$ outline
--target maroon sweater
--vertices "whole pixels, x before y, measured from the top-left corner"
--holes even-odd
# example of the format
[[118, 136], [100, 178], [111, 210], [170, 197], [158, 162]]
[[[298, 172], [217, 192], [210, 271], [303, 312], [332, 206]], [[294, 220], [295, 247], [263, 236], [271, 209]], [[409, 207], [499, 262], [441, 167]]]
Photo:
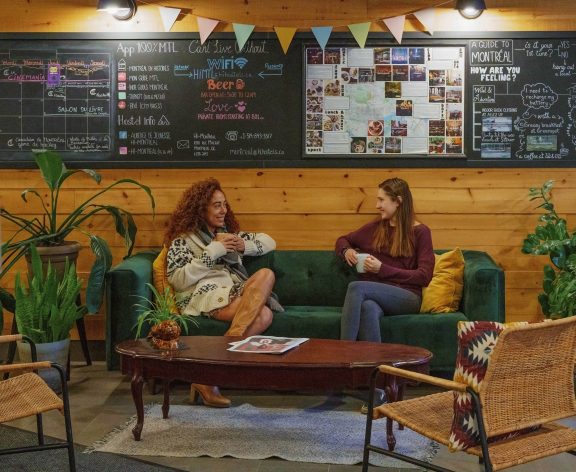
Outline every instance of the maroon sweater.
[[394, 257], [386, 252], [378, 252], [373, 249], [372, 245], [376, 228], [380, 221], [376, 220], [367, 224], [352, 232], [337, 239], [335, 249], [336, 253], [343, 259], [342, 253], [345, 248], [351, 248], [361, 253], [368, 253], [380, 260], [382, 263], [379, 273], [359, 273], [360, 280], [367, 281], [382, 282], [409, 290], [421, 296], [423, 287], [427, 286], [430, 282], [433, 274], [435, 260], [434, 256], [430, 229], [422, 223], [414, 227], [415, 247], [414, 254], [410, 257]]

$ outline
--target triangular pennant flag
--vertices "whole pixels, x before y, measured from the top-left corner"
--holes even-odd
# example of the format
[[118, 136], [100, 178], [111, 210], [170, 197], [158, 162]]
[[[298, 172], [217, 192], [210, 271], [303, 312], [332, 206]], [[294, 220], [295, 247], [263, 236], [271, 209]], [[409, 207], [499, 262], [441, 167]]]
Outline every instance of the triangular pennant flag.
[[348, 27], [360, 47], [364, 48], [365, 44], [368, 34], [370, 28], [371, 22], [362, 23], [352, 24], [348, 25]]
[[165, 31], [169, 31], [175, 22], [181, 11], [181, 9], [175, 8], [171, 8], [159, 6], [159, 9], [164, 28]]
[[405, 15], [384, 19], [382, 20], [394, 37], [399, 44], [401, 43], [402, 39], [405, 21]]
[[414, 12], [413, 14], [416, 18], [422, 25], [426, 31], [433, 35], [436, 25], [436, 9], [433, 7]]
[[197, 21], [201, 44], [203, 44], [219, 23], [219, 20], [216, 20], [197, 16]]
[[331, 26], [327, 26], [325, 27], [312, 27], [311, 29], [317, 41], [322, 49], [325, 48], [331, 34], [333, 27]]
[[286, 54], [293, 38], [296, 32], [297, 28], [293, 27], [274, 27], [274, 29], [282, 47], [284, 54]]
[[233, 23], [233, 27], [238, 45], [239, 51], [241, 51], [251, 34], [255, 27], [255, 25]]

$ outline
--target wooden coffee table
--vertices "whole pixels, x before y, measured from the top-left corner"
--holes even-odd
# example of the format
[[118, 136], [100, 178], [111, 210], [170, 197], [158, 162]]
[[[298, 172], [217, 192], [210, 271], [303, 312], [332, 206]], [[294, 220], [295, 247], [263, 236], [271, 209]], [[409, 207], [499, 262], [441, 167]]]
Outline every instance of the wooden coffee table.
[[[271, 390], [317, 390], [354, 389], [368, 387], [373, 369], [381, 363], [427, 373], [432, 353], [425, 349], [407, 345], [319, 339], [312, 339], [282, 354], [258, 354], [226, 351], [230, 342], [242, 339], [220, 336], [194, 336], [181, 338], [184, 350], [162, 351], [152, 348], [145, 339], [125, 341], [118, 344], [115, 349], [120, 355], [122, 373], [131, 375], [131, 390], [137, 413], [137, 423], [132, 430], [135, 440], [140, 440], [144, 419], [144, 413], [142, 393], [144, 380], [162, 379], [164, 386], [163, 417], [167, 418], [169, 410], [169, 387], [171, 381], [178, 380], [194, 383], [213, 385], [228, 388]], [[403, 388], [393, 387], [391, 401], [401, 400]]]

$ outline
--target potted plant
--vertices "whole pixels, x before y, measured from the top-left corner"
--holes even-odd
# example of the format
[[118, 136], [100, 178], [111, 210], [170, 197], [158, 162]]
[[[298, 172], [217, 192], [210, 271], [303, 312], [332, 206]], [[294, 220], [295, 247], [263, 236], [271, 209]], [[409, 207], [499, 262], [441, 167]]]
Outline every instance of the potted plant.
[[[36, 248], [33, 244], [30, 248], [31, 258], [31, 272], [27, 274], [28, 284], [26, 288], [21, 282], [20, 273], [16, 273], [15, 286], [15, 310], [14, 314], [19, 333], [28, 336], [36, 345], [38, 360], [49, 360], [61, 364], [64, 368], [67, 363], [70, 340], [70, 331], [76, 320], [83, 316], [85, 312], [85, 306], [77, 306], [77, 300], [82, 284], [76, 273], [74, 263], [70, 264], [66, 261], [62, 276], [58, 275], [50, 262], [45, 269]], [[29, 343], [18, 343], [18, 350], [21, 361], [27, 362], [31, 361], [30, 347]], [[49, 385], [54, 386], [58, 385], [58, 373], [49, 369], [41, 375], [48, 375], [45, 379]]]
[[548, 180], [539, 188], [529, 188], [529, 196], [531, 201], [541, 201], [537, 208], [543, 208], [544, 214], [539, 217], [540, 224], [536, 226], [535, 231], [527, 236], [523, 243], [522, 252], [526, 254], [541, 255], [549, 255], [552, 265], [548, 264], [544, 265], [543, 293], [539, 294], [538, 299], [544, 314], [547, 318], [562, 318], [576, 314], [576, 232], [568, 230], [566, 220], [558, 215], [555, 211], [551, 191], [555, 182]]
[[171, 287], [166, 287], [162, 294], [152, 284], [147, 284], [152, 293], [152, 300], [149, 300], [145, 297], [141, 297], [146, 303], [135, 305], [143, 310], [137, 318], [135, 339], [137, 339], [142, 335], [144, 325], [147, 324], [150, 328], [148, 336], [152, 345], [159, 349], [178, 349], [178, 342], [182, 329], [187, 335], [188, 331], [187, 321], [197, 324], [195, 320], [189, 316], [179, 314], [176, 305], [173, 293]]
[[[99, 310], [103, 297], [105, 275], [112, 262], [111, 251], [106, 241], [87, 230], [86, 226], [95, 215], [107, 214], [113, 219], [116, 232], [123, 238], [128, 255], [130, 255], [134, 245], [137, 228], [131, 213], [119, 207], [95, 202], [102, 195], [121, 184], [131, 184], [143, 190], [147, 194], [154, 213], [155, 203], [150, 188], [132, 179], [121, 179], [97, 191], [84, 201], [78, 204], [69, 212], [62, 211], [59, 206], [63, 184], [72, 176], [83, 173], [91, 177], [99, 185], [101, 181], [101, 175], [92, 169], [68, 170], [57, 153], [50, 151], [35, 152], [34, 158], [40, 172], [48, 188], [47, 194], [39, 190], [30, 188], [23, 191], [21, 197], [26, 204], [31, 197], [39, 200], [42, 210], [42, 218], [19, 216], [4, 208], [0, 208], [0, 217], [14, 224], [19, 229], [2, 245], [1, 252], [3, 263], [0, 267], [0, 278], [26, 253], [31, 244], [35, 244], [40, 251], [56, 250], [62, 252], [68, 248], [72, 248], [72, 255], [61, 255], [61, 259], [74, 261], [81, 246], [77, 243], [66, 240], [73, 231], [81, 231], [89, 237], [91, 249], [95, 256], [95, 261], [90, 273], [86, 289], [86, 306], [91, 314]], [[0, 288], [0, 302], [9, 310], [12, 297], [6, 290]]]

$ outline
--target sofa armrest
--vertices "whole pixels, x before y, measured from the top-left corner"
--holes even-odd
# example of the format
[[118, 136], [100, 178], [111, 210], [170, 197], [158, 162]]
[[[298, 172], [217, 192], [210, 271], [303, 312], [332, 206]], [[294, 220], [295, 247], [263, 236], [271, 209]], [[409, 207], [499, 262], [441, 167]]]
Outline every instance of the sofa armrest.
[[505, 322], [505, 283], [504, 272], [486, 252], [464, 250], [465, 265], [463, 298], [461, 304], [461, 310], [469, 320], [474, 321], [483, 320], [501, 322]]
[[119, 365], [119, 359], [114, 349], [117, 343], [131, 338], [135, 335], [133, 329], [140, 311], [134, 304], [144, 303], [140, 297], [151, 298], [151, 293], [146, 283], [152, 283], [152, 264], [160, 251], [154, 250], [140, 252], [125, 259], [107, 273], [106, 296], [106, 357], [108, 369], [117, 369]]

